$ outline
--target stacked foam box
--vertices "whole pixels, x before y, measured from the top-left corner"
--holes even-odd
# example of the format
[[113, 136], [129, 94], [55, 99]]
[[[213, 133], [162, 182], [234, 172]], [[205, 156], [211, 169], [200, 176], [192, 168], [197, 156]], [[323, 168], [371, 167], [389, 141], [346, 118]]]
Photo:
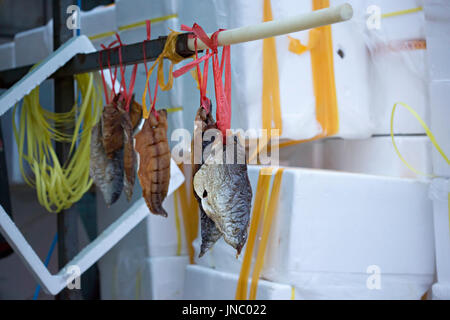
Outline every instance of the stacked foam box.
[[[10, 183], [17, 183], [21, 179], [19, 167], [15, 165], [18, 160], [18, 156], [17, 147], [15, 143], [13, 131], [12, 120], [12, 110], [10, 110], [1, 117], [1, 122], [5, 152], [6, 156], [6, 162], [8, 170], [8, 178]], [[0, 70], [6, 70], [15, 67], [15, 47], [14, 42], [11, 42], [0, 45]], [[4, 92], [0, 89], [0, 95]]]
[[[296, 297], [303, 299], [419, 299], [432, 285], [435, 267], [432, 211], [431, 202], [428, 198], [428, 184], [414, 180], [358, 174], [344, 173], [323, 170], [293, 169], [284, 170], [282, 181], [279, 206], [273, 222], [265, 257], [265, 263], [261, 277], [271, 282], [287, 284], [296, 287]], [[236, 259], [235, 250], [220, 239], [211, 250], [201, 258], [197, 258], [196, 263], [206, 268], [213, 268], [217, 271], [238, 274], [242, 265], [243, 253]], [[249, 166], [249, 176], [252, 188], [255, 192], [260, 167]], [[373, 270], [378, 270], [381, 282], [381, 288], [371, 289], [370, 283]], [[198, 254], [200, 242], [198, 238], [194, 244]], [[197, 285], [203, 286], [200, 280]]]
[[[101, 290], [101, 299], [181, 299], [184, 280], [184, 270], [189, 261], [187, 254], [181, 211], [179, 212], [181, 249], [178, 256], [178, 239], [174, 206], [174, 195], [170, 193], [165, 200], [163, 206], [168, 213], [167, 218], [151, 214], [102, 258], [99, 262]], [[99, 191], [97, 199], [98, 226], [100, 232], [121, 216], [123, 212], [129, 208], [131, 204], [142, 197], [142, 190], [137, 179], [136, 181], [132, 199], [129, 204], [124, 195], [108, 209]], [[182, 174], [174, 162], [171, 162], [171, 184], [174, 183], [178, 188]], [[144, 203], [137, 209], [149, 212], [148, 207]]]
[[[282, 148], [279, 150], [280, 160], [280, 165], [310, 168], [317, 168], [357, 173], [362, 173], [385, 176], [408, 178], [420, 178], [420, 175], [418, 175], [405, 166], [396, 153], [390, 137], [379, 136], [367, 139], [356, 139], [352, 140], [331, 138]], [[396, 144], [403, 157], [415, 168], [420, 171], [428, 174], [432, 173], [431, 148], [432, 148], [430, 140], [426, 137], [409, 137], [397, 136], [395, 139]]]
[[[235, 296], [238, 278], [237, 274], [219, 271], [195, 265], [189, 265], [186, 269], [184, 299], [191, 300], [233, 300]], [[256, 297], [257, 300], [286, 300], [291, 298], [292, 294], [291, 286], [285, 284], [281, 284], [263, 280], [258, 283], [258, 289]]]
[[[170, 33], [170, 29], [175, 30], [179, 30], [178, 9], [178, 0], [157, 1], [135, 0], [118, 0], [116, 3], [116, 24], [122, 41], [126, 44], [130, 44], [145, 41], [147, 38], [145, 20], [155, 20], [151, 24], [151, 39], [155, 39], [161, 36], [166, 36]], [[178, 80], [174, 80], [173, 88], [169, 91], [165, 91], [159, 90], [156, 104], [156, 108], [175, 108], [184, 107], [183, 92], [181, 84]], [[135, 98], [140, 102], [145, 88], [146, 76], [145, 68], [143, 64], [138, 65], [135, 87]], [[170, 139], [173, 128], [178, 128], [183, 126], [183, 110], [170, 114], [168, 118], [169, 124], [168, 135]], [[151, 86], [151, 94], [153, 94], [154, 86], [156, 79], [156, 68], [150, 80]], [[169, 61], [165, 59], [165, 79], [167, 79], [169, 67]], [[128, 65], [126, 75], [127, 80], [131, 78], [132, 67]], [[139, 27], [128, 28], [128, 27], [137, 23], [143, 23]], [[147, 62], [149, 68], [153, 62]]]
[[[370, 71], [371, 91], [370, 100], [373, 111], [376, 134], [385, 134], [390, 132], [390, 117], [394, 103], [401, 101], [411, 105], [426, 122], [429, 118], [428, 104], [426, 49], [395, 49], [399, 46], [416, 43], [425, 41], [425, 22], [423, 10], [411, 13], [388, 17], [381, 16], [379, 29], [366, 27], [367, 42], [371, 55]], [[377, 0], [373, 1], [366, 1], [366, 8], [370, 5], [379, 7], [382, 14], [417, 8], [422, 5], [423, 1], [417, 0], [390, 1], [385, 0]], [[395, 133], [409, 134], [414, 133], [424, 133], [423, 129], [407, 110], [401, 108], [396, 112]]]
[[97, 7], [92, 10], [88, 11], [82, 11], [80, 20], [81, 34], [87, 35], [90, 38], [97, 50], [101, 50], [101, 44], [108, 45], [111, 41], [115, 40], [115, 35], [108, 35], [109, 33], [117, 31], [116, 24], [116, 9], [114, 5], [110, 6], [101, 6]]
[[[426, 1], [424, 7], [426, 22], [427, 55], [429, 66], [430, 84], [429, 82], [431, 114], [431, 129], [443, 151], [450, 156], [450, 128], [449, 124], [450, 110], [448, 103], [450, 96], [450, 65], [448, 61], [448, 53], [450, 49], [450, 40], [448, 36], [450, 29], [450, 5], [447, 1], [433, 0]], [[435, 232], [437, 275], [437, 283], [433, 285], [432, 292], [433, 299], [450, 299], [450, 238], [449, 221], [450, 205], [449, 201], [450, 189], [450, 166], [433, 146], [432, 158], [434, 174], [440, 178], [433, 179], [430, 189], [430, 197], [433, 201]]]

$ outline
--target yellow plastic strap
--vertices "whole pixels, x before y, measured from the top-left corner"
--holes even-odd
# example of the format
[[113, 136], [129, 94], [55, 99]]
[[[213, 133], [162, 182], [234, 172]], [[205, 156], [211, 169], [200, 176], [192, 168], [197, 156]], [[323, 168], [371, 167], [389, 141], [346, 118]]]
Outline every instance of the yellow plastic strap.
[[[282, 132], [282, 125], [280, 101], [279, 79], [276, 46], [275, 37], [270, 38], [263, 39], [263, 73], [262, 96], [262, 125], [263, 129], [267, 129], [269, 135], [271, 127], [272, 128], [280, 129], [280, 136]], [[272, 20], [271, 0], [264, 0], [263, 22]]]
[[252, 276], [249, 299], [254, 301], [256, 298], [258, 281], [264, 264], [264, 258], [266, 249], [273, 220], [278, 208], [279, 196], [280, 191], [281, 187], [282, 175], [285, 168], [279, 168], [275, 175], [271, 193], [270, 200], [268, 204], [265, 209], [265, 215], [263, 224], [263, 228], [261, 240], [259, 244], [258, 251]]
[[420, 5], [419, 7], [410, 9], [403, 10], [387, 13], [381, 15], [382, 18], [387, 18], [392, 17], [399, 16], [412, 13], [418, 12], [423, 10], [423, 9]]
[[[164, 91], [171, 90], [173, 83], [173, 66], [178, 63], [185, 59], [176, 53], [176, 43], [179, 32], [171, 31], [167, 38], [164, 48], [162, 52], [154, 62], [150, 68], [147, 75], [144, 92], [142, 97], [143, 115], [144, 118], [147, 119], [149, 114], [147, 107], [146, 99], [149, 79], [156, 65], [158, 65], [157, 75], [158, 79], [159, 87]], [[169, 73], [169, 77], [166, 84], [164, 77], [164, 71], [163, 67], [164, 63], [164, 58], [170, 59], [171, 63]]]
[[[186, 179], [185, 184], [184, 182], [176, 192], [180, 200], [184, 226], [185, 230], [185, 235], [187, 246], [188, 254], [190, 258], [190, 263], [194, 265], [194, 249], [192, 244], [197, 236], [198, 228], [198, 203], [194, 196], [192, 187], [189, 188], [189, 198], [186, 186], [191, 184], [189, 184], [190, 180]], [[184, 172], [183, 166], [181, 164], [180, 169]]]
[[[20, 117], [19, 129], [13, 119], [13, 128], [19, 154], [19, 166], [25, 182], [32, 187], [36, 188], [38, 202], [50, 212], [58, 212], [69, 207], [80, 199], [83, 195], [92, 185], [92, 181], [89, 175], [90, 145], [92, 128], [98, 121], [102, 107], [102, 97], [98, 84], [94, 87], [93, 74], [82, 74], [75, 77], [83, 99], [82, 106], [74, 105], [70, 111], [65, 113], [56, 113], [45, 110], [39, 103], [39, 86], [24, 97]], [[53, 141], [71, 143], [69, 161], [61, 165], [53, 146]], [[24, 162], [30, 167], [34, 175], [28, 176], [24, 169]], [[13, 110], [14, 118], [17, 111], [17, 104]], [[74, 131], [68, 132], [67, 128]], [[25, 137], [27, 142], [25, 147]]]
[[237, 288], [235, 298], [238, 300], [245, 300], [247, 296], [247, 288], [251, 265], [251, 262], [260, 219], [262, 214], [263, 206], [266, 202], [268, 195], [266, 191], [269, 190], [270, 185], [271, 175], [273, 168], [262, 168], [259, 174], [252, 213], [249, 234], [247, 241], [246, 248], [237, 285]]
[[293, 286], [291, 286], [291, 300], [295, 300], [295, 287]]
[[182, 255], [181, 254], [182, 243], [181, 236], [180, 218], [179, 215], [178, 203], [177, 194], [178, 196], [177, 190], [176, 190], [173, 195], [174, 205], [175, 217], [175, 221], [177, 236], [177, 248], [176, 255], [178, 256]]
[[426, 133], [433, 145], [448, 164], [450, 165], [449, 159], [443, 151], [439, 145], [435, 137], [432, 133], [428, 127], [415, 110], [405, 103], [401, 102], [398, 102], [394, 104], [391, 115], [390, 124], [390, 129], [391, 139], [395, 150], [398, 156], [403, 163], [412, 171], [418, 175], [422, 175], [432, 177], [436, 177], [433, 175], [427, 174], [420, 171], [416, 169], [406, 161], [399, 151], [394, 138], [394, 116], [397, 105], [400, 105], [407, 109], [419, 122], [424, 129]]

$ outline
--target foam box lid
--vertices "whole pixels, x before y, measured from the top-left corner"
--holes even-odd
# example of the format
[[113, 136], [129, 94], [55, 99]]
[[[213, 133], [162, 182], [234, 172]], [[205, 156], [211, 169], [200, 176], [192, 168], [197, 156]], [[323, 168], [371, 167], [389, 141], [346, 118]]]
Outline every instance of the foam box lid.
[[98, 34], [117, 30], [116, 29], [116, 10], [115, 6], [101, 6], [89, 11], [81, 11], [81, 33], [90, 36], [98, 35]]

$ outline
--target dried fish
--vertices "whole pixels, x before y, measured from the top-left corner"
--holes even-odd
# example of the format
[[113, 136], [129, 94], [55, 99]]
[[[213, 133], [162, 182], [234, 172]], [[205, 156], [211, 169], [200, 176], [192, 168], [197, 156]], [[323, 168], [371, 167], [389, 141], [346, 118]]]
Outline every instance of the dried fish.
[[123, 131], [123, 152], [124, 174], [124, 190], [126, 194], [128, 202], [132, 197], [135, 180], [136, 160], [136, 156], [134, 148], [133, 129], [132, 125], [132, 121], [129, 113], [122, 109], [118, 109], [121, 113], [121, 124]]
[[[236, 249], [239, 254], [247, 239], [247, 232], [250, 214], [252, 192], [247, 172], [247, 166], [244, 161], [240, 164], [238, 159], [245, 159], [245, 149], [236, 136], [227, 137], [231, 143], [227, 143], [224, 149], [221, 139], [214, 140], [211, 153], [197, 172], [194, 177], [194, 190], [198, 197], [201, 197], [201, 205], [206, 214], [216, 223], [216, 227], [220, 230], [226, 242]], [[235, 149], [234, 161], [227, 164], [227, 148]]]
[[124, 98], [123, 100], [120, 94], [114, 97], [114, 99], [112, 103], [105, 106], [102, 114], [101, 121], [102, 131], [103, 145], [108, 158], [113, 159], [115, 151], [121, 149], [123, 145], [123, 130], [121, 124], [121, 114], [119, 109], [123, 109]]
[[167, 195], [170, 177], [170, 161], [171, 157], [167, 137], [167, 111], [164, 109], [158, 111], [158, 120], [152, 112], [144, 123], [142, 129], [135, 137], [136, 141], [135, 148], [139, 155], [139, 167], [138, 172], [139, 180], [143, 190], [143, 196], [147, 205], [152, 213], [167, 217], [167, 213], [162, 206], [163, 201]]
[[123, 188], [123, 152], [120, 150], [114, 154], [113, 159], [108, 158], [103, 146], [102, 137], [101, 125], [99, 121], [92, 129], [90, 156], [90, 175], [94, 182], [100, 189], [103, 195], [105, 201], [108, 206], [112, 205], [119, 198]]
[[[203, 107], [200, 107], [197, 112], [195, 120], [194, 131], [194, 136], [202, 141], [202, 145], [194, 145], [194, 141], [192, 141], [191, 153], [192, 171], [193, 178], [199, 169], [205, 160], [204, 154], [205, 150], [212, 141], [204, 141], [203, 136], [206, 131], [210, 129], [217, 129], [217, 125], [212, 117], [211, 112], [207, 113]], [[201, 234], [202, 240], [199, 257], [202, 257], [220, 238], [222, 234], [216, 226], [215, 222], [206, 214], [202, 207], [201, 197], [199, 197], [194, 191], [194, 195], [199, 204], [201, 221]], [[196, 156], [201, 156], [201, 162], [194, 158]]]
[[130, 105], [130, 109], [129, 111], [132, 124], [133, 130], [135, 130], [137, 126], [138, 126], [142, 119], [142, 107], [139, 103], [134, 100], [134, 94], [133, 96]]

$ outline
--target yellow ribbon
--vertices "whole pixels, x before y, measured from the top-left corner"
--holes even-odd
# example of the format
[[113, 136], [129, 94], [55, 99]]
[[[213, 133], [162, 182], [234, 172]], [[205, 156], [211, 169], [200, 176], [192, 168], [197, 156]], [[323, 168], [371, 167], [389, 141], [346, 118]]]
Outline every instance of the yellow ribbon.
[[181, 255], [181, 249], [182, 245], [181, 236], [181, 230], [179, 213], [178, 204], [177, 193], [175, 190], [173, 198], [174, 200], [175, 221], [177, 236], [177, 250], [176, 255], [179, 256]]
[[[270, 134], [270, 129], [274, 127], [279, 130], [281, 136], [282, 129], [279, 82], [278, 68], [275, 37], [271, 38], [267, 38], [263, 40], [263, 72], [262, 95], [262, 128], [268, 130], [268, 134]], [[263, 17], [264, 22], [272, 20], [271, 0], [264, 0]]]
[[[160, 88], [164, 91], [171, 90], [173, 83], [173, 66], [178, 63], [185, 59], [176, 53], [176, 43], [179, 32], [171, 31], [167, 38], [164, 48], [162, 52], [154, 62], [148, 71], [145, 86], [144, 92], [142, 98], [143, 112], [143, 116], [146, 120], [149, 114], [149, 110], [147, 108], [146, 98], [149, 80], [154, 68], [158, 65], [157, 75], [158, 79], [158, 84]], [[171, 63], [169, 73], [169, 77], [166, 84], [164, 77], [164, 69], [163, 71], [164, 58], [170, 59]]]
[[381, 15], [382, 18], [386, 18], [398, 16], [413, 13], [418, 12], [423, 10], [424, 9], [420, 6], [415, 8], [403, 10], [387, 13]]
[[262, 236], [259, 245], [251, 282], [249, 299], [252, 300], [256, 299], [258, 281], [264, 264], [264, 258], [271, 226], [278, 206], [279, 194], [281, 187], [281, 183], [283, 168], [278, 169], [275, 176], [269, 201], [269, 194], [271, 175], [274, 168], [262, 168], [260, 171], [255, 196], [249, 233], [246, 248], [237, 286], [235, 298], [238, 300], [243, 300], [247, 298], [248, 279], [250, 274], [251, 262], [259, 225], [262, 217], [263, 222], [262, 229]]

